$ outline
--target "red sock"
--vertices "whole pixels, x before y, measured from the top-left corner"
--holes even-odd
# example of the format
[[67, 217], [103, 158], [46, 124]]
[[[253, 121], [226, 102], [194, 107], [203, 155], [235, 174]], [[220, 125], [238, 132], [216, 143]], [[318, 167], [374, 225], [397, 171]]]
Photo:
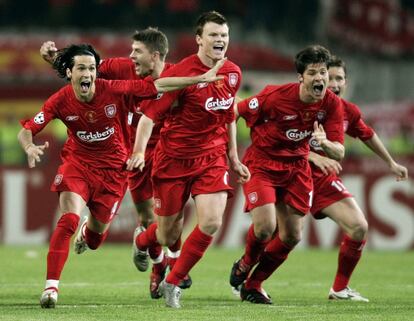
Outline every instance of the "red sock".
[[260, 289], [262, 282], [272, 275], [273, 272], [287, 259], [288, 255], [293, 248], [288, 247], [286, 244], [281, 241], [278, 234], [269, 242], [260, 258], [259, 263], [254, 270], [250, 276], [246, 281], [245, 288], [252, 289], [250, 288]]
[[139, 249], [143, 251], [147, 250], [150, 246], [154, 247], [159, 244], [157, 240], [156, 233], [157, 227], [157, 223], [152, 223], [145, 231], [138, 235], [136, 239], [135, 238], [135, 242], [138, 248]]
[[262, 241], [258, 239], [257, 238], [254, 233], [254, 225], [252, 224], [249, 229], [247, 234], [246, 241], [246, 245], [245, 252], [243, 258], [243, 260], [246, 265], [253, 266], [259, 261], [260, 256], [263, 252], [263, 251], [266, 246], [270, 241], [270, 239], [268, 240]]
[[180, 252], [182, 242], [181, 237], [181, 233], [180, 235], [176, 242], [172, 245], [168, 247], [169, 252], [168, 255], [167, 260], [168, 258], [168, 265], [170, 269], [171, 270], [172, 270], [180, 254], [179, 250]]
[[86, 224], [85, 226], [84, 235], [85, 241], [88, 246], [88, 248], [92, 250], [96, 250], [103, 242], [106, 238], [108, 234], [108, 230], [105, 232], [101, 234], [93, 231], [88, 228]]
[[356, 266], [360, 259], [362, 252], [364, 246], [367, 240], [358, 241], [352, 240], [349, 236], [345, 235], [339, 249], [338, 266], [337, 272], [333, 286], [333, 291], [340, 291], [347, 287], [349, 283], [350, 278]]
[[158, 244], [158, 243], [154, 246], [150, 246], [148, 247], [148, 251], [150, 258], [154, 260], [156, 259], [161, 255], [162, 249], [161, 245]]
[[169, 274], [166, 279], [167, 282], [173, 284], [178, 285], [181, 280], [186, 276], [194, 265], [199, 261], [210, 244], [213, 238], [211, 235], [204, 234], [197, 225], [188, 237], [184, 243], [182, 248], [180, 257], [177, 260], [172, 271]]
[[75, 232], [78, 226], [80, 220], [79, 216], [73, 213], [64, 213], [59, 220], [55, 229], [51, 237], [49, 247], [49, 251], [47, 257], [47, 274], [46, 279], [59, 280], [62, 271], [65, 263], [68, 257], [70, 245], [70, 240], [72, 236]]

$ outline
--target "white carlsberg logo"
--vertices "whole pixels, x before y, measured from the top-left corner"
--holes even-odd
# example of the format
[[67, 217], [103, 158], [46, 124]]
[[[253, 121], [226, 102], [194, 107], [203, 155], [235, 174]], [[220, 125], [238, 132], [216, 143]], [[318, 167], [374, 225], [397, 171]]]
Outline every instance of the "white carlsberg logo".
[[303, 140], [305, 138], [311, 135], [312, 133], [312, 131], [304, 130], [305, 131], [300, 131], [297, 129], [291, 129], [286, 132], [286, 137], [290, 139], [290, 140], [297, 141]]
[[219, 110], [224, 110], [228, 109], [232, 106], [234, 99], [234, 97], [231, 97], [227, 99], [223, 98], [219, 99], [220, 98], [213, 99], [215, 98], [211, 97], [207, 99], [205, 103], [205, 108], [207, 111], [214, 110], [212, 111]]
[[314, 137], [312, 137], [309, 141], [309, 143], [310, 147], [314, 150], [318, 150], [320, 151], [324, 150], [322, 148]]
[[37, 124], [43, 124], [45, 121], [44, 114], [43, 112], [39, 112], [34, 118], [34, 122]]
[[110, 127], [112, 128], [106, 128], [106, 130], [102, 132], [94, 132], [78, 131], [76, 134], [78, 138], [85, 142], [89, 142], [102, 141], [108, 139], [111, 135], [115, 133], [115, 131], [114, 127]]
[[249, 106], [248, 104], [249, 109], [255, 110], [256, 109], [259, 107], [259, 103], [257, 98], [254, 98], [249, 101]]

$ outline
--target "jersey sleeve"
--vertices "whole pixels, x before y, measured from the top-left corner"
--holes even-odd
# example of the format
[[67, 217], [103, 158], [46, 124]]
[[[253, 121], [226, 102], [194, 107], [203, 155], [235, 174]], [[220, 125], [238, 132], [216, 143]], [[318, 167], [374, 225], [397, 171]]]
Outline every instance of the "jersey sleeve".
[[324, 125], [324, 129], [326, 133], [327, 138], [331, 141], [335, 142], [344, 143], [344, 133], [343, 124], [344, 114], [342, 101], [337, 97], [333, 96], [329, 103], [327, 116], [328, 114], [327, 120]]
[[349, 122], [346, 132], [348, 135], [354, 138], [358, 138], [365, 141], [373, 137], [375, 131], [371, 127], [366, 124], [362, 118], [362, 114], [359, 108], [355, 105], [351, 104], [347, 104], [345, 107], [345, 111]]
[[255, 95], [243, 100], [237, 104], [238, 112], [240, 116], [245, 119], [248, 127], [251, 127], [258, 122], [266, 108], [266, 100], [268, 96], [268, 87], [265, 87], [259, 94]]
[[142, 80], [109, 80], [109, 86], [113, 92], [117, 94], [121, 94], [130, 95], [142, 98], [151, 98], [156, 97], [158, 93], [154, 83], [154, 81], [150, 76]]
[[127, 79], [134, 79], [134, 75], [135, 73], [133, 63], [130, 59], [126, 58], [111, 58], [105, 59], [100, 63], [98, 70], [98, 74], [99, 78], [110, 80], [113, 79], [113, 80], [118, 79], [118, 80]]
[[29, 119], [25, 119], [20, 121], [21, 125], [26, 129], [31, 131], [33, 136], [39, 133], [49, 122], [57, 117], [56, 111], [58, 108], [58, 100], [56, 96], [52, 96], [52, 97], [48, 99], [42, 107], [40, 112], [39, 112], [33, 117]]
[[169, 112], [174, 103], [177, 99], [178, 95], [178, 91], [174, 91], [172, 92], [162, 93], [158, 94], [157, 98], [152, 100], [147, 99], [142, 102], [140, 107], [140, 111], [144, 113], [147, 117], [151, 119], [155, 122], [159, 121], [165, 118], [165, 114]]

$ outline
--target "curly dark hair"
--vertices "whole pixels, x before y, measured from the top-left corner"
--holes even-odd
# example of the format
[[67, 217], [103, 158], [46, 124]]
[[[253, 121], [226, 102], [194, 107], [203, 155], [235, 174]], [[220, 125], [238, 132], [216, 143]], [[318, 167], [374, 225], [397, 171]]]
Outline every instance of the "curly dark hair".
[[57, 73], [60, 78], [66, 78], [66, 80], [70, 80], [66, 73], [66, 68], [72, 69], [74, 65], [74, 57], [79, 56], [86, 55], [94, 57], [96, 62], [96, 66], [98, 66], [100, 62], [100, 56], [90, 44], [79, 44], [77, 45], [73, 44], [69, 46], [62, 49], [58, 50], [56, 57], [53, 63], [53, 69], [55, 69]]
[[331, 54], [328, 49], [320, 45], [312, 45], [305, 48], [298, 53], [295, 57], [295, 65], [297, 73], [302, 74], [306, 69], [309, 65], [314, 64], [324, 63], [327, 65], [331, 58]]

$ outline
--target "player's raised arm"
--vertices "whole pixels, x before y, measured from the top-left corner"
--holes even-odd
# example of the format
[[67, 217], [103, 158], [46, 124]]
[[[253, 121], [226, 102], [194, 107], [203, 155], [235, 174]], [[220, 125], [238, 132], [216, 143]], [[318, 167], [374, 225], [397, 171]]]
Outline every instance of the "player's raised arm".
[[47, 62], [52, 65], [54, 61], [58, 50], [54, 42], [52, 41], [47, 41], [43, 43], [40, 49], [40, 54], [43, 59]]
[[208, 71], [202, 75], [186, 77], [170, 77], [160, 78], [154, 81], [155, 87], [159, 93], [165, 92], [172, 91], [184, 88], [191, 85], [199, 83], [206, 83], [213, 82], [218, 80], [223, 79], [223, 76], [217, 76], [218, 70], [222, 67], [226, 60], [226, 57], [217, 61], [215, 65]]
[[386, 162], [391, 171], [396, 177], [396, 181], [405, 181], [408, 177], [408, 172], [407, 168], [397, 163], [392, 157], [380, 139], [377, 134], [374, 133], [373, 138], [363, 141], [365, 145], [369, 147], [373, 152]]
[[18, 136], [18, 140], [21, 146], [26, 153], [27, 155], [28, 164], [29, 168], [34, 168], [36, 164], [36, 162], [40, 162], [41, 161], [40, 156], [44, 154], [44, 150], [49, 147], [49, 143], [47, 141], [42, 145], [35, 145], [33, 142], [33, 136], [31, 130], [26, 129], [22, 128], [19, 133]]

